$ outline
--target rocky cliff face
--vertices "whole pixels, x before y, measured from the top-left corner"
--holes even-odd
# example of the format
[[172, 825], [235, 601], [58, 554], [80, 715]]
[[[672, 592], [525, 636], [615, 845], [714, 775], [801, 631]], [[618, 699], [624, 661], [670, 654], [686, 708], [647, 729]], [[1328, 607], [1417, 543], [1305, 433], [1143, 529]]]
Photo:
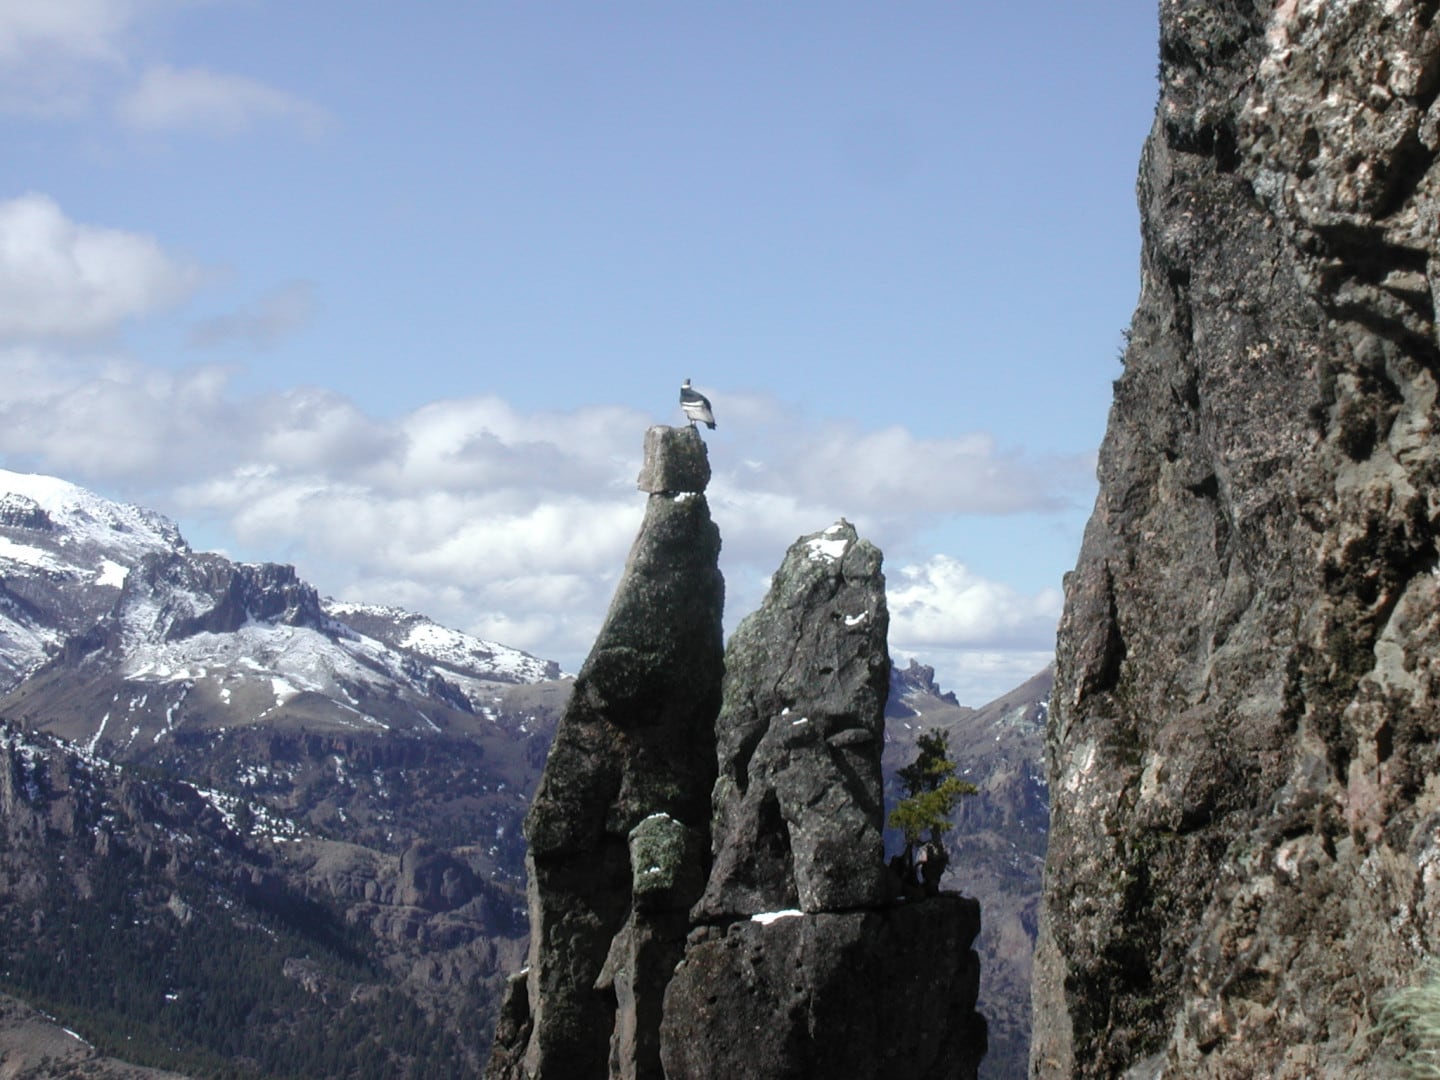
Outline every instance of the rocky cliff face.
[[1435, 281], [1440, 280], [1436, 156], [1440, 148], [1440, 27], [1435, 3], [1164, 1], [1161, 5], [1161, 98], [1138, 182], [1144, 235], [1141, 294], [1100, 460], [1101, 491], [1076, 570], [1068, 580], [1048, 748], [1053, 813], [1036, 975], [1033, 1068], [1037, 1076], [1369, 1076], [1388, 1052], [1374, 1028], [1378, 1007], [1440, 944], [1440, 881], [1429, 868], [1440, 856], [1439, 728], [1440, 585], [1435, 538], [1440, 528]]

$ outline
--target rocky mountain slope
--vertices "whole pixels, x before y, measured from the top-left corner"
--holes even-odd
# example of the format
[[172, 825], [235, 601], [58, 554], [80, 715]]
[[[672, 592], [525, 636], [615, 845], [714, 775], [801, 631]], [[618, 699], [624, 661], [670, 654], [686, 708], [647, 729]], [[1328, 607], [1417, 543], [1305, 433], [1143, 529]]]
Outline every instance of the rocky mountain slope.
[[1141, 292], [1099, 462], [1101, 489], [1075, 573], [1068, 578], [1048, 750], [1053, 813], [1036, 978], [1034, 1065], [1038, 1076], [1261, 1076], [1301, 1078], [1381, 1075], [1394, 1048], [1376, 1022], [1386, 996], [1416, 979], [1440, 946], [1440, 788], [1440, 647], [1436, 279], [1439, 272], [1440, 30], [1435, 3], [1164, 1], [1160, 7], [1161, 98], [1139, 171], [1143, 247]]
[[[303, 1075], [451, 1075], [436, 1062], [466, 1062], [476, 1072], [488, 1051], [489, 1015], [525, 940], [521, 823], [568, 686], [552, 663], [447, 630], [408, 612], [325, 602], [287, 566], [242, 564], [190, 550], [173, 525], [153, 513], [108, 502], [62, 481], [0, 472], [0, 719], [4, 846], [0, 848], [0, 987], [77, 1025], [105, 1053], [209, 1074], [234, 1057], [269, 1076], [298, 1068]], [[215, 1009], [222, 985], [226, 999], [255, 1002], [247, 1015]], [[393, 1045], [353, 1036], [364, 1026], [393, 1035]], [[169, 956], [160, 972], [141, 961]]]
[[[526, 948], [522, 822], [572, 682], [536, 658], [444, 629], [411, 612], [326, 601], [284, 566], [238, 564], [190, 550], [172, 523], [150, 512], [109, 502], [59, 480], [0, 472], [0, 962], [0, 987], [83, 1035], [81, 1041], [18, 1002], [0, 1011], [0, 1075], [143, 1075], [106, 1055], [206, 1076], [234, 1069], [281, 1076], [305, 1063], [304, 1075], [440, 1076], [483, 1062], [505, 973], [519, 967]], [[884, 778], [914, 757], [914, 738], [927, 726], [945, 727], [964, 770], [983, 787], [947, 840], [953, 859], [945, 884], [984, 900], [982, 1008], [991, 1021], [991, 1047], [980, 1076], [1013, 1077], [1026, 1027], [1028, 961], [1045, 819], [1043, 786], [1037, 788], [1039, 714], [1049, 686], [1043, 677], [983, 710], [963, 709], [935, 686], [928, 668], [895, 671], [889, 696]]]

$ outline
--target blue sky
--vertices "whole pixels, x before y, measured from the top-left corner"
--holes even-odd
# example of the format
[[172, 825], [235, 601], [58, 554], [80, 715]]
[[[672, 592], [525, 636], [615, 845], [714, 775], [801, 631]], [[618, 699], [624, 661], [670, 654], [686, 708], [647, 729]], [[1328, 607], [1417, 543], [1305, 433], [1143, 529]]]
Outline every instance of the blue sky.
[[1156, 23], [1153, 1], [1016, 3], [348, 3], [239, 0], [0, 0], [0, 466], [54, 474], [170, 513], [196, 546], [293, 563], [326, 593], [402, 605], [577, 667], [599, 623], [644, 504], [632, 486], [645, 426], [679, 422], [677, 383], [690, 376], [714, 401], [712, 510], [724, 535], [730, 624], [755, 605], [789, 541], [845, 515], [886, 550], [896, 660], [916, 654], [973, 705], [1009, 688], [1043, 664], [1094, 490], [1093, 462], [1139, 277], [1134, 172], [1155, 101]]

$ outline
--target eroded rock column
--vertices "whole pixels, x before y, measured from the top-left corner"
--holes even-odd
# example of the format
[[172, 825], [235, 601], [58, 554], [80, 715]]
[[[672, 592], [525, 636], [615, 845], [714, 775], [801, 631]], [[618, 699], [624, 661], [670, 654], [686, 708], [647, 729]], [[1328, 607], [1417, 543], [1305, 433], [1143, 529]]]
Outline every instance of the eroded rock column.
[[603, 627], [576, 681], [525, 826], [531, 939], [528, 970], [513, 980], [486, 1075], [497, 1080], [584, 1080], [608, 1076], [659, 1080], [660, 995], [684, 948], [688, 911], [703, 887], [709, 842], [710, 794], [716, 771], [714, 728], [721, 690], [723, 581], [717, 566], [720, 538], [703, 493], [711, 474], [704, 444], [695, 428], [654, 427], [647, 433], [640, 487], [649, 493], [646, 514]]

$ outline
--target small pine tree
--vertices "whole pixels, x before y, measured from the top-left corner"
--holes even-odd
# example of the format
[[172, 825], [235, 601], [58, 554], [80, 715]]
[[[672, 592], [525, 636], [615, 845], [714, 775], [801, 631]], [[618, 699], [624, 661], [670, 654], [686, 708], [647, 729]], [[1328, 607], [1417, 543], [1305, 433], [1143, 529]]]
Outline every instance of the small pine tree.
[[906, 797], [890, 812], [888, 825], [902, 832], [907, 846], [894, 862], [908, 892], [916, 886], [916, 869], [921, 870], [919, 884], [923, 895], [935, 895], [948, 858], [943, 848], [942, 835], [953, 827], [950, 817], [961, 798], [978, 793], [976, 786], [955, 776], [957, 764], [949, 759], [948, 732], [943, 730], [923, 731], [918, 739], [918, 754], [915, 762], [897, 771]]

